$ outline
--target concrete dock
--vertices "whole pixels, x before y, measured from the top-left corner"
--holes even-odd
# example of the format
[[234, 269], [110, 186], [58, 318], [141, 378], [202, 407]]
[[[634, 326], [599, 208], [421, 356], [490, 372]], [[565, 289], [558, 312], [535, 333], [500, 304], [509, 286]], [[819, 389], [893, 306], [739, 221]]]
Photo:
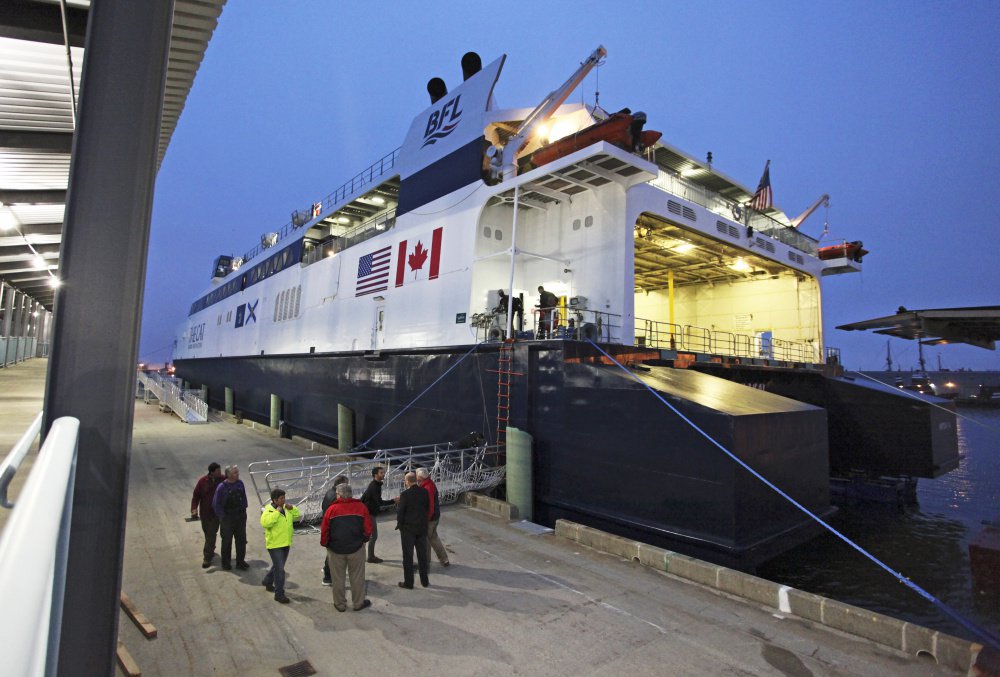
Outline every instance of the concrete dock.
[[[228, 421], [194, 427], [137, 400], [132, 450], [123, 590], [159, 632], [155, 639], [146, 639], [123, 613], [119, 636], [144, 675], [278, 675], [281, 668], [307, 660], [319, 675], [371, 674], [486, 675], [532, 674], [933, 675], [960, 674], [965, 672], [745, 600], [550, 533], [535, 535], [497, 517], [464, 505], [444, 506], [439, 531], [450, 553], [452, 567], [432, 564], [429, 589], [403, 590], [399, 541], [392, 512], [382, 515], [377, 553], [386, 563], [367, 566], [369, 610], [336, 612], [329, 588], [320, 585], [324, 551], [316, 534], [296, 536], [287, 565], [289, 605], [278, 605], [259, 583], [269, 563], [254, 510], [248, 521], [248, 571], [200, 568], [202, 536], [199, 523], [186, 522], [194, 483], [211, 461], [245, 467], [252, 461], [312, 455], [301, 446]], [[8, 434], [14, 424], [3, 411], [0, 426]], [[8, 380], [0, 370], [0, 386]]]

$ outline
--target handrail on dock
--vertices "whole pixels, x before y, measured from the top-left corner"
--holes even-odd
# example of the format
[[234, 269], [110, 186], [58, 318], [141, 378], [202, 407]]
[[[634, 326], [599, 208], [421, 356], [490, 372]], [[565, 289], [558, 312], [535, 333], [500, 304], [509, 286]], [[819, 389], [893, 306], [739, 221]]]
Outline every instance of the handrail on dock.
[[0, 506], [11, 510], [14, 506], [8, 499], [7, 493], [11, 482], [21, 464], [41, 430], [43, 415], [40, 411], [20, 439], [16, 442], [11, 451], [0, 464]]
[[0, 617], [0, 633], [5, 639], [4, 673], [14, 675], [52, 675], [56, 672], [76, 467], [80, 422], [77, 418], [63, 417], [54, 421], [0, 538], [0, 597], [4, 602], [4, 612]]

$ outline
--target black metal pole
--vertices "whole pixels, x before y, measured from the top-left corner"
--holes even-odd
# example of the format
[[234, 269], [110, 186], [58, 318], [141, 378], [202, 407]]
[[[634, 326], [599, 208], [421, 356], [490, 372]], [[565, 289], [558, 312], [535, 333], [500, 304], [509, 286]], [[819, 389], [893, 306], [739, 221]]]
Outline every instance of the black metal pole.
[[174, 0], [102, 0], [91, 4], [85, 47], [78, 125], [74, 138], [60, 266], [63, 283], [56, 296], [53, 320], [55, 328], [45, 395], [45, 431], [58, 416], [73, 416], [81, 420], [58, 662], [58, 675], [114, 675], [135, 384], [135, 370], [160, 127]]

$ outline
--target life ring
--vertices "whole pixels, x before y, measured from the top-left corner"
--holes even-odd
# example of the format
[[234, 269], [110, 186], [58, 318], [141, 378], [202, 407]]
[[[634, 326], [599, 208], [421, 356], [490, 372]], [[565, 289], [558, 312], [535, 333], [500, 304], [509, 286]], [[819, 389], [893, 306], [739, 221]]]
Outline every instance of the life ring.
[[737, 221], [741, 221], [743, 214], [743, 209], [739, 203], [734, 203], [731, 207], [731, 211], [733, 218]]

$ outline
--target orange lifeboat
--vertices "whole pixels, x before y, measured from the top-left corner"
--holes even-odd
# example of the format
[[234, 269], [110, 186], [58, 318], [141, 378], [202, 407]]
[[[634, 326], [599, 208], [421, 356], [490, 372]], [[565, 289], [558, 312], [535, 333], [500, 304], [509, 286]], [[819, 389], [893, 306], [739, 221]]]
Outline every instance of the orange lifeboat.
[[606, 141], [616, 146], [632, 152], [640, 148], [652, 146], [662, 135], [659, 131], [641, 131], [646, 119], [645, 114], [640, 112], [633, 115], [627, 108], [612, 115], [605, 120], [559, 140], [534, 152], [530, 157], [530, 163], [535, 167], [541, 166], [566, 155], [601, 141]]
[[818, 259], [827, 260], [841, 258], [846, 258], [861, 263], [864, 255], [869, 254], [868, 250], [863, 249], [862, 241], [853, 241], [817, 248]]

